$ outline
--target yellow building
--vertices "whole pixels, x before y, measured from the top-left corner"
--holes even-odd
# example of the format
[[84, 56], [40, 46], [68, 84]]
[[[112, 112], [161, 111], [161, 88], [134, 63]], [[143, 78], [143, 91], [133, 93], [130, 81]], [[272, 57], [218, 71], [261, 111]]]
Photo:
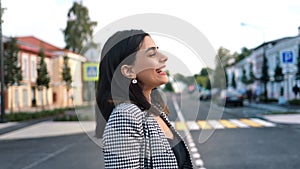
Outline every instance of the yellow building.
[[[82, 105], [83, 103], [83, 84], [82, 69], [82, 65], [86, 60], [86, 58], [82, 56], [69, 51], [64, 51], [57, 57], [53, 59], [53, 67], [55, 67], [55, 69], [53, 69], [53, 74], [52, 78], [53, 78], [52, 84], [53, 96], [53, 104], [57, 107], [63, 107], [77, 105], [75, 106]], [[72, 81], [72, 87], [68, 94], [65, 84], [62, 79], [62, 72], [64, 63], [64, 59], [63, 59], [65, 55], [69, 57], [69, 59], [68, 63], [71, 70]]]
[[[86, 61], [85, 57], [57, 47], [52, 45], [33, 36], [27, 36], [23, 37], [17, 37], [18, 45], [20, 49], [19, 54], [19, 62], [21, 67], [23, 79], [20, 86], [13, 86], [8, 88], [5, 93], [5, 108], [9, 110], [13, 107], [13, 111], [21, 111], [36, 110], [32, 108], [44, 106], [46, 108], [53, 108], [66, 107], [69, 103], [69, 106], [78, 105], [82, 105], [83, 103], [82, 63]], [[44, 48], [45, 56], [45, 60], [50, 80], [49, 88], [41, 91], [37, 90], [36, 85], [37, 73], [37, 69], [39, 62], [39, 58], [38, 54], [40, 50], [40, 46]], [[66, 54], [69, 58], [69, 66], [71, 70], [72, 80], [72, 88], [67, 96], [67, 91], [62, 79], [63, 58]]]

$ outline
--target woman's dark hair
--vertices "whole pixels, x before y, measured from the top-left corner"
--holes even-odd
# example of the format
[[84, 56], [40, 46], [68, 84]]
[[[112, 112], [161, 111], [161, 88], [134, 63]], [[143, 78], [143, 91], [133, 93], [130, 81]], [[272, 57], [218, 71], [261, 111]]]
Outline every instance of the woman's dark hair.
[[99, 72], [99, 83], [98, 81], [96, 100], [98, 107], [96, 105], [96, 118], [97, 122], [96, 131], [96, 137], [102, 137], [103, 132], [106, 124], [113, 109], [118, 103], [127, 102], [131, 102], [135, 104], [142, 110], [150, 109], [151, 105], [146, 99], [139, 84], [132, 84], [131, 79], [124, 77], [121, 73], [120, 67], [125, 64], [130, 65], [134, 63], [135, 59], [136, 53], [139, 49], [142, 42], [145, 36], [149, 36], [150, 35], [141, 30], [127, 30], [123, 31], [120, 31], [111, 36], [107, 41], [104, 46], [101, 53], [101, 58]]

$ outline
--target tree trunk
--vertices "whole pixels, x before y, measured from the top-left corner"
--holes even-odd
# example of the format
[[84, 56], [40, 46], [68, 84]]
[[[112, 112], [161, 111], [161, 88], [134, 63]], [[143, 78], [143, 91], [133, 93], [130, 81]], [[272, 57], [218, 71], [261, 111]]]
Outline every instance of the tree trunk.
[[267, 82], [264, 82], [264, 101], [267, 102], [268, 100], [267, 86]]
[[46, 104], [49, 109], [49, 107], [48, 94], [48, 88], [46, 88]]
[[69, 108], [69, 90], [67, 86], [67, 108]]
[[13, 86], [9, 86], [11, 87], [11, 98], [10, 96], [11, 100], [10, 113], [13, 113], [13, 101], [14, 101], [13, 97], [14, 99], [13, 94]]
[[42, 101], [41, 105], [42, 103], [41, 107], [42, 105], [42, 111], [44, 111], [44, 105], [43, 92], [43, 88], [38, 91], [41, 92], [41, 97]]

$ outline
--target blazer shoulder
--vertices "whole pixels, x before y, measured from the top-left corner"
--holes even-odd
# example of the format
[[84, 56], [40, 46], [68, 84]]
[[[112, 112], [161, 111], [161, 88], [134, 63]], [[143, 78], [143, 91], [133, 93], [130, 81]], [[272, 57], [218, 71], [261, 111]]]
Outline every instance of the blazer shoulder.
[[121, 116], [119, 115], [124, 116], [129, 118], [133, 118], [139, 120], [145, 115], [145, 112], [141, 110], [138, 106], [132, 103], [122, 103], [118, 105], [117, 105], [114, 109], [112, 113], [112, 116], [116, 116], [114, 115]]

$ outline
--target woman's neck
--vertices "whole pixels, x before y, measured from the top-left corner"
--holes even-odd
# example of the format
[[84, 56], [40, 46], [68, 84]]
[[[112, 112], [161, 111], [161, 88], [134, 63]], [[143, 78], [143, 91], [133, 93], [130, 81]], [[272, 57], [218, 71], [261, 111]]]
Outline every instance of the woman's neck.
[[150, 96], [151, 94], [151, 90], [144, 90], [143, 93], [146, 99], [150, 104], [151, 102], [151, 96]]

